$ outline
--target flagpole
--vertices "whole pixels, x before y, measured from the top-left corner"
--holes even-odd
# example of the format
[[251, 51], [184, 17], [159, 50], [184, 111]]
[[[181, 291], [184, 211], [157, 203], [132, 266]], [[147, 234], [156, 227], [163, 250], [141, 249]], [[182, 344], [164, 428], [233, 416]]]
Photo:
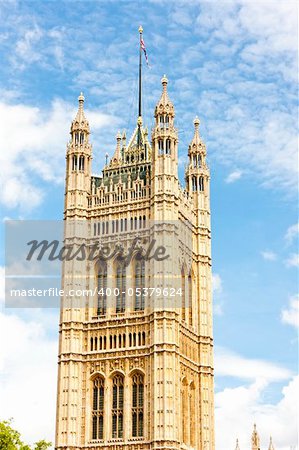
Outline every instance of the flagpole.
[[141, 44], [143, 29], [141, 25], [140, 24], [139, 31], [140, 38], [139, 55], [139, 103], [138, 116], [141, 117], [142, 115], [142, 49]]

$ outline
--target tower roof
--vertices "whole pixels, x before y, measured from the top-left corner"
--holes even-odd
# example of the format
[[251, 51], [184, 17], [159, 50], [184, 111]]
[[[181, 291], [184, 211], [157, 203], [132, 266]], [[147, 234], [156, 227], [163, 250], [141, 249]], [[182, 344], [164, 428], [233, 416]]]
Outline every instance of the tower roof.
[[268, 450], [275, 450], [273, 445], [272, 438], [270, 435], [270, 439], [269, 446]]
[[252, 441], [252, 450], [259, 450], [260, 448], [260, 441], [256, 426], [256, 424], [254, 424], [254, 428], [252, 434], [251, 443]]
[[192, 140], [189, 145], [189, 149], [188, 154], [195, 153], [201, 153], [205, 155], [206, 155], [206, 147], [200, 136], [199, 128], [200, 122], [199, 118], [196, 116], [193, 123], [194, 123], [194, 135]]
[[78, 110], [74, 120], [72, 121], [71, 128], [71, 132], [78, 131], [85, 131], [89, 134], [89, 123], [85, 116], [84, 109], [84, 104], [85, 98], [82, 92], [81, 92], [78, 98]]
[[164, 75], [161, 80], [162, 85], [163, 89], [162, 92], [160, 99], [157, 104], [155, 110], [155, 115], [167, 113], [173, 116], [175, 115], [174, 107], [173, 104], [169, 98], [167, 89], [168, 81], [166, 75]]

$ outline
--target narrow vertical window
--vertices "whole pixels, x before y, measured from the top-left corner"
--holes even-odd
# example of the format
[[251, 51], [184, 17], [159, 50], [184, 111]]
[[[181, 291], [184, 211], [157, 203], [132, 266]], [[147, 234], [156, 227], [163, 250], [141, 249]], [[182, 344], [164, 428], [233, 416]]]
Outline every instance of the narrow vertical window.
[[75, 154], [72, 158], [72, 170], [76, 171], [77, 169], [77, 157]]
[[107, 289], [107, 263], [104, 261], [99, 261], [98, 269], [97, 284], [98, 296], [98, 300], [97, 315], [105, 315], [106, 313], [107, 301], [106, 293]]
[[164, 144], [163, 140], [159, 139], [158, 142], [158, 147], [159, 153], [160, 155], [164, 153]]
[[199, 191], [204, 191], [204, 181], [203, 177], [199, 177]]
[[116, 264], [116, 286], [118, 289], [119, 295], [117, 295], [116, 300], [116, 313], [122, 313], [125, 311], [126, 291], [126, 268], [124, 262], [120, 260], [118, 260]]
[[189, 415], [190, 419], [190, 441], [191, 447], [195, 447], [195, 438], [196, 422], [196, 418], [195, 413], [196, 415], [195, 402], [195, 386], [193, 382], [192, 382], [190, 386], [190, 411]]
[[142, 437], [144, 434], [144, 375], [138, 373], [133, 376], [132, 381], [132, 437]]
[[171, 152], [171, 143], [170, 139], [167, 139], [166, 142], [166, 154], [170, 154]]
[[167, 128], [168, 130], [169, 126], [169, 117], [167, 114], [165, 117], [165, 128]]
[[185, 321], [186, 319], [186, 284], [184, 268], [182, 268], [181, 273], [181, 280], [182, 298], [182, 306], [181, 304], [182, 312], [182, 320]]
[[137, 258], [135, 261], [135, 309], [136, 311], [140, 310], [144, 310], [144, 298], [145, 276], [145, 263], [144, 259], [139, 260]]
[[84, 171], [84, 157], [82, 154], [79, 158], [79, 171]]
[[187, 381], [188, 380], [184, 379], [182, 385], [182, 398], [181, 396], [182, 404], [182, 439], [183, 443], [188, 444], [188, 417], [189, 413], [188, 408], [188, 388]]
[[188, 298], [189, 316], [189, 325], [193, 325], [193, 313], [192, 306], [193, 308], [192, 302], [192, 298], [193, 280], [192, 271], [189, 272], [188, 281]]
[[123, 438], [123, 420], [124, 398], [124, 377], [121, 375], [116, 375], [113, 379], [113, 387], [112, 410], [112, 438]]
[[93, 383], [93, 395], [92, 418], [92, 439], [103, 439], [104, 435], [104, 382], [103, 378], [96, 378]]

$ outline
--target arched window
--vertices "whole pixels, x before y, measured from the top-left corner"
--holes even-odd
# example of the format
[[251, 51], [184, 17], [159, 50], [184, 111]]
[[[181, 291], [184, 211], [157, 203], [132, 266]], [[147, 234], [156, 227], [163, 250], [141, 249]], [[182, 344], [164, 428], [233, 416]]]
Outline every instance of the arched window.
[[124, 377], [120, 374], [118, 374], [113, 377], [113, 387], [112, 410], [112, 438], [123, 438], [123, 423], [124, 401]]
[[107, 289], [107, 263], [104, 261], [100, 260], [98, 264], [97, 286], [98, 294], [98, 300], [97, 315], [106, 315], [107, 299], [106, 293]]
[[80, 134], [80, 144], [83, 144], [84, 140], [84, 134], [82, 131]]
[[182, 320], [185, 321], [186, 319], [186, 281], [184, 268], [182, 268], [181, 273], [181, 279], [182, 299], [182, 306], [181, 304], [182, 312]]
[[196, 177], [192, 177], [192, 188], [193, 192], [197, 191], [197, 179]]
[[167, 139], [166, 142], [166, 154], [168, 154], [168, 156], [171, 152], [171, 143], [170, 139]]
[[79, 133], [77, 131], [75, 134], [75, 144], [78, 144], [79, 137]]
[[165, 117], [165, 128], [167, 128], [168, 130], [169, 126], [169, 117], [167, 114]]
[[196, 155], [194, 155], [193, 158], [193, 167], [196, 168], [197, 166]]
[[159, 139], [158, 142], [158, 147], [159, 153], [160, 155], [164, 153], [164, 141], [161, 139]]
[[181, 392], [181, 403], [182, 411], [181, 415], [182, 419], [182, 439], [183, 443], [188, 444], [188, 425], [189, 427], [188, 418], [188, 384], [186, 379], [184, 378], [182, 383]]
[[122, 313], [125, 311], [126, 291], [126, 268], [123, 260], [118, 259], [116, 263], [116, 287], [117, 287], [119, 291], [119, 295], [117, 295], [116, 300], [116, 313]]
[[193, 325], [193, 313], [192, 309], [193, 305], [192, 304], [192, 297], [193, 281], [194, 277], [192, 275], [192, 271], [189, 272], [188, 281], [188, 298], [189, 316], [189, 325]]
[[132, 378], [132, 437], [142, 437], [144, 432], [144, 377], [141, 373], [136, 373]]
[[190, 392], [189, 396], [190, 402], [189, 400], [190, 410], [189, 414], [190, 420], [190, 441], [191, 447], [195, 447], [195, 438], [196, 422], [196, 418], [195, 413], [196, 415], [195, 402], [195, 386], [193, 382], [190, 385]]
[[72, 158], [72, 170], [76, 171], [77, 169], [77, 157], [75, 154]]
[[80, 171], [84, 171], [84, 157], [82, 154], [79, 158], [79, 169]]
[[144, 259], [136, 259], [135, 262], [135, 309], [136, 311], [140, 310], [144, 310], [144, 303], [145, 297], [144, 298], [145, 277], [145, 263]]
[[93, 385], [93, 395], [92, 418], [92, 439], [103, 439], [104, 431], [104, 378], [99, 377], [94, 380]]
[[204, 179], [201, 175], [201, 177], [199, 177], [199, 184], [198, 188], [199, 186], [199, 191], [204, 191]]

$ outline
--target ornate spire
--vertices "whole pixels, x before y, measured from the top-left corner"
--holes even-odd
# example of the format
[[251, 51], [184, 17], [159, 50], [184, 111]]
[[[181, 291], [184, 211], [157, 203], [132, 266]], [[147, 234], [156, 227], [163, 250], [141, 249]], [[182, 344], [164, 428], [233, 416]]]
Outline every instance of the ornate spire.
[[237, 438], [236, 441], [236, 445], [235, 450], [240, 450], [239, 444], [239, 440]]
[[260, 450], [260, 439], [258, 433], [257, 434], [256, 424], [254, 424], [254, 427], [251, 440], [252, 446], [252, 450]]
[[85, 131], [89, 134], [89, 123], [86, 118], [84, 112], [84, 101], [85, 99], [82, 92], [81, 92], [78, 98], [78, 100], [79, 104], [77, 113], [74, 120], [72, 122], [71, 129], [71, 133], [75, 131]]
[[116, 147], [114, 155], [111, 162], [114, 164], [116, 164], [120, 162], [121, 158], [121, 146], [122, 136], [119, 130], [116, 136]]
[[206, 154], [206, 147], [202, 140], [201, 139], [199, 131], [200, 119], [196, 116], [193, 123], [194, 123], [194, 135], [192, 140], [189, 146], [188, 153], [189, 157], [192, 153], [200, 153], [205, 156]]
[[158, 102], [155, 109], [155, 117], [159, 114], [164, 114], [166, 113], [173, 117], [175, 116], [174, 108], [173, 104], [169, 98], [167, 89], [168, 81], [168, 80], [165, 74], [161, 79], [162, 87], [163, 87], [162, 94], [159, 101]]
[[272, 438], [270, 435], [270, 439], [269, 446], [268, 450], [275, 450], [273, 445]]

